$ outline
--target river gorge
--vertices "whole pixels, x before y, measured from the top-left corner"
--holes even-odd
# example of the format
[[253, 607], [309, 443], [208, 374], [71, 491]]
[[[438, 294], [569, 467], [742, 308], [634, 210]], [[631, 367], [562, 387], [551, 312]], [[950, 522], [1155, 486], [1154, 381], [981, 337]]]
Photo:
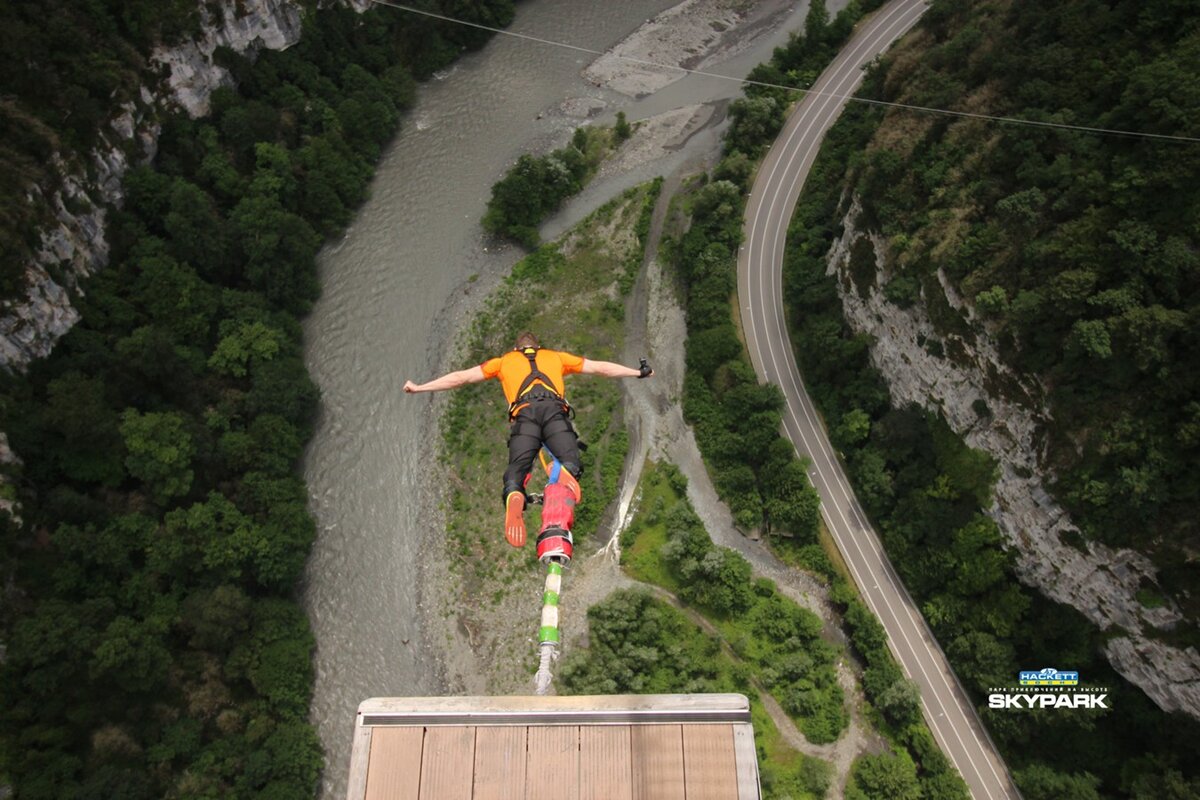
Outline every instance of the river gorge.
[[[741, 94], [738, 81], [666, 70], [643, 85], [624, 77], [613, 90], [603, 79], [604, 62], [589, 70], [593, 55], [513, 37], [499, 35], [480, 51], [464, 57], [420, 89], [419, 100], [379, 164], [369, 198], [342, 240], [327, 247], [320, 260], [322, 296], [306, 323], [307, 364], [323, 395], [321, 416], [303, 467], [319, 532], [307, 570], [303, 597], [317, 638], [315, 694], [311, 713], [328, 756], [321, 797], [339, 798], [344, 788], [354, 710], [366, 697], [455, 693], [442, 667], [446, 641], [429, 584], [440, 570], [439, 488], [434, 483], [438, 404], [402, 394], [404, 379], [426, 379], [441, 370], [463, 366], [453, 362], [455, 337], [476, 303], [522, 254], [487, 239], [479, 224], [491, 186], [520, 154], [562, 145], [576, 126], [624, 111], [632, 122], [674, 111], [682, 126], [657, 127], [670, 141], [647, 141], [641, 156], [603, 170], [598, 180], [544, 227], [550, 238], [629, 185], [669, 172], [715, 149], [725, 103]], [[659, 61], [667, 45], [686, 66], [742, 77], [802, 24], [808, 4], [689, 2], [672, 17], [670, 2], [589, 3], [583, 0], [537, 0], [520, 5], [511, 31], [602, 52], [622, 42], [619, 54]], [[685, 35], [684, 16], [705, 20], [690, 32], [691, 41], [666, 41]], [[481, 427], [480, 435], [503, 435], [499, 422]]]

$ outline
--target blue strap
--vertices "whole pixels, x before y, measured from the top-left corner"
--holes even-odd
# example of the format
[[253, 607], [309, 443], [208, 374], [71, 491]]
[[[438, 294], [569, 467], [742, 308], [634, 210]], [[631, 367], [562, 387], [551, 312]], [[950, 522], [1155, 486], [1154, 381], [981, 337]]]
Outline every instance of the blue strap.
[[555, 456], [550, 452], [548, 448], [543, 448], [550, 457], [552, 461], [552, 465], [549, 474], [547, 484], [553, 484], [557, 482], [561, 472], [562, 466]]

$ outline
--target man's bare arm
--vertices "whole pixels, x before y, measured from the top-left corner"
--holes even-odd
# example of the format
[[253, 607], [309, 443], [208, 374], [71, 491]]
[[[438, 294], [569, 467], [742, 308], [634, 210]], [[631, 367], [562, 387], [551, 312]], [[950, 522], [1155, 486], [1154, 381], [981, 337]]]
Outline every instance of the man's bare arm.
[[[580, 370], [581, 374], [592, 374], [612, 378], [636, 378], [640, 376], [639, 370], [611, 362], [589, 359], [585, 359]], [[653, 374], [652, 370], [647, 377]]]
[[448, 373], [427, 383], [416, 384], [409, 380], [404, 384], [404, 392], [409, 393], [433, 392], [458, 388], [468, 384], [480, 382], [487, 379], [481, 366], [477, 366], [466, 369]]

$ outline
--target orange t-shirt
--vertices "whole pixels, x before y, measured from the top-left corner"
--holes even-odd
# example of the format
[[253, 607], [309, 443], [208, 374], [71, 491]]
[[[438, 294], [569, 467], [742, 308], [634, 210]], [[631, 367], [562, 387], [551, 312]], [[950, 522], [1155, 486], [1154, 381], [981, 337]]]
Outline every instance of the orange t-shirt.
[[[489, 359], [480, 366], [487, 378], [499, 378], [507, 401], [512, 404], [521, 385], [530, 373], [530, 366], [528, 358], [522, 350], [512, 350], [500, 357]], [[546, 349], [538, 349], [535, 358], [538, 370], [551, 380], [552, 386], [546, 387], [557, 393], [561, 397], [565, 397], [564, 376], [580, 372], [584, 362], [583, 357], [563, 352]], [[540, 379], [534, 381], [530, 387], [544, 384]]]

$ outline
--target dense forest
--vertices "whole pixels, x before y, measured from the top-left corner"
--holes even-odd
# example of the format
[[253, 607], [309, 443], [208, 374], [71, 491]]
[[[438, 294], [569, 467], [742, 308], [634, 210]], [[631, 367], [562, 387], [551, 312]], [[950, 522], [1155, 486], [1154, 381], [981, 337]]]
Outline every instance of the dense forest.
[[[1171, 491], [1188, 498], [1186, 458], [1189, 379], [1176, 373], [1196, 360], [1188, 329], [1140, 329], [1160, 344], [1161, 361], [1141, 372], [1144, 388], [1125, 396], [1105, 376], [1098, 390], [1070, 342], [1077, 320], [1059, 310], [1099, 317], [1111, 287], [1089, 277], [1075, 307], [1053, 293], [1078, 276], [1061, 277], [1067, 255], [1139, 285], [1139, 305], [1194, 314], [1193, 229], [1160, 227], [1171, 213], [1184, 220], [1195, 197], [1179, 193], [1190, 163], [1176, 145], [921, 117], [852, 104], [823, 147], [791, 224], [784, 281], [799, 365], [865, 506], [882, 532], [887, 551], [964, 682], [979, 702], [986, 687], [1010, 684], [1016, 671], [1053, 653], [1115, 693], [1114, 709], [1054, 717], [982, 712], [1025, 795], [1033, 800], [1184, 797], [1200, 794], [1198, 724], [1181, 714], [1167, 715], [1113, 671], [1101, 653], [1104, 637], [1072, 609], [1052, 603], [1018, 584], [997, 526], [987, 515], [997, 468], [988, 455], [967, 448], [940, 417], [915, 408], [892, 408], [886, 384], [868, 361], [869, 340], [848, 329], [825, 261], [855, 187], [873, 225], [897, 248], [901, 270], [885, 290], [895, 303], [916, 302], [939, 266], [958, 283], [974, 268], [994, 271], [960, 287], [985, 313], [984, 321], [1020, 367], [1039, 341], [1052, 403], [1069, 386], [1056, 370], [1075, 368], [1073, 396], [1088, 409], [1070, 406], [1075, 433], [1106, 437], [1093, 448], [1081, 436], [1077, 464], [1099, 466], [1131, 479], [1115, 436], [1134, 431], [1113, 404], [1154, 402], [1160, 416], [1143, 422], [1167, 434], [1172, 419], [1184, 434], [1151, 454], [1154, 464], [1174, 469]], [[954, 107], [969, 86], [982, 87], [963, 109], [1058, 120], [1066, 112], [1032, 109], [1033, 99], [1074, 98], [1092, 81], [1109, 96], [1077, 105], [1076, 121], [1194, 136], [1195, 130], [1162, 120], [1190, 96], [1178, 83], [1194, 73], [1184, 4], [1124, 4], [1118, 14], [1085, 2], [1047, 7], [1001, 3], [935, 3], [915, 35], [871, 73], [864, 92], [868, 97]], [[739, 454], [721, 431], [741, 431], [738, 418], [755, 411], [741, 394], [755, 383], [737, 340], [729, 306], [742, 197], [757, 159], [773, 139], [795, 94], [781, 88], [754, 85], [732, 108], [724, 158], [692, 202], [692, 227], [674, 253], [687, 294], [689, 338], [685, 408], [706, 458], [716, 469], [718, 488], [746, 525], [762, 513], [770, 484], [731, 486], [730, 475], [761, 475], [764, 449]], [[847, 31], [842, 13], [830, 21], [819, 4], [810, 13], [808, 30], [753, 73], [765, 83], [802, 86], [811, 82]], [[1152, 235], [1143, 238], [1149, 265], [1190, 254], [1169, 271], [1176, 303], [1129, 264], [1113, 198], [1123, 190]], [[865, 664], [864, 689], [877, 705], [889, 671], [878, 625], [850, 596], [834, 591], [847, 605], [846, 621]], [[1059, 182], [1052, 203], [1044, 186], [1031, 227], [1016, 227], [1014, 186], [1026, 175]], [[1055, 341], [1020, 332], [1013, 302], [1022, 292], [1042, 292], [1040, 318], [1062, 334]], [[794, 541], [775, 543], [781, 553], [837, 582], [803, 527]], [[962, 244], [940, 227], [966, 217], [990, 231], [992, 245]], [[1121, 100], [1159, 108], [1158, 123], [1104, 114]], [[1057, 84], [1073, 56], [1110, 77], [1078, 77], [1068, 90]], [[1113, 347], [1132, 348], [1130, 318], [1120, 324], [1108, 313], [1103, 324]], [[1021, 290], [995, 277], [1028, 264], [1034, 254], [1043, 259], [1025, 271]], [[1081, 54], [1130, 51], [1126, 64]], [[1117, 71], [1138, 75], [1136, 84], [1117, 86]], [[1091, 229], [1053, 215], [1087, 215]], [[999, 66], [1016, 98], [1000, 94]], [[1106, 541], [1142, 543], [1130, 531]], [[1183, 576], [1191, 567], [1179, 556], [1171, 569]], [[1186, 544], [1186, 530], [1176, 527], [1174, 546]], [[1172, 519], [1164, 502], [1155, 524]], [[1141, 370], [1128, 349], [1123, 365]], [[958, 319], [955, 334], [970, 326]]]
[[[866, 9], [853, 3], [830, 21], [823, 2], [813, 2], [803, 34], [794, 35], [787, 46], [776, 50], [772, 61], [755, 69], [750, 76], [770, 86], [754, 85], [731, 108], [732, 123], [725, 137], [723, 158], [688, 199], [689, 225], [685, 234], [669, 250], [684, 290], [688, 333], [683, 407], [722, 499], [729, 504], [738, 525], [788, 536], [774, 544], [781, 557], [828, 580], [831, 600], [838, 606], [861, 669], [861, 685], [879, 724], [897, 746], [896, 752], [867, 758], [855, 765], [847, 795], [855, 798], [905, 796], [945, 800], [965, 796], [966, 787], [935, 742], [920, 713], [919, 696], [887, 648], [885, 631], [841, 573], [837, 572], [819, 541], [819, 500], [791, 443], [780, 436], [782, 397], [776, 386], [760, 385], [742, 345], [733, 317], [737, 254], [745, 195], [758, 160], [775, 137], [796, 94], [780, 86], [808, 86], [833, 57]], [[962, 460], [978, 460], [969, 450], [950, 436], [946, 449]], [[986, 464], [981, 480], [990, 489], [991, 469]], [[886, 387], [876, 386], [880, 398], [886, 403]], [[689, 581], [708, 577], [697, 573]]]
[[[822, 797], [837, 778], [819, 758], [801, 755], [779, 740], [776, 717], [763, 709], [769, 693], [810, 743], [828, 743], [843, 738], [848, 721], [847, 702], [836, 674], [846, 646], [831, 636], [821, 617], [789, 599], [771, 580], [753, 577], [751, 564], [735, 550], [716, 546], [686, 498], [687, 481], [674, 465], [649, 463], [641, 476], [634, 518], [621, 535], [621, 564], [633, 578], [659, 589], [617, 591], [588, 611], [588, 647], [572, 651], [564, 660], [559, 681], [568, 693], [659, 692], [742, 692], [750, 698], [764, 797], [803, 800]], [[931, 800], [966, 800], [967, 787], [937, 747], [922, 717], [916, 686], [904, 677], [888, 650], [883, 629], [816, 546], [810, 542], [807, 562], [832, 583], [830, 597], [844, 617], [851, 644], [866, 665], [861, 682], [869, 700], [869, 723], [892, 747], [875, 747], [855, 760], [845, 796], [857, 799], [898, 797]]]
[[[318, 395], [303, 366], [299, 319], [318, 294], [314, 256], [325, 237], [339, 233], [362, 198], [375, 162], [421, 78], [487, 37], [479, 31], [376, 8], [360, 16], [341, 6], [308, 8], [301, 42], [283, 52], [261, 52], [253, 62], [227, 50], [217, 54], [238, 82], [213, 94], [210, 117], [163, 116], [158, 158], [126, 175], [124, 208], [109, 210], [110, 263], [75, 300], [83, 318], [48, 359], [0, 379], [0, 426], [25, 464], [8, 478], [18, 497], [20, 522], [0, 514], [4, 659], [0, 674], [0, 771], [22, 799], [258, 797], [285, 800], [312, 796], [323, 759], [308, 717], [312, 634], [293, 593], [315, 531], [296, 464], [311, 430]], [[4, 203], [2, 224], [7, 267], [29, 250], [38, 213], [21, 209], [8, 189], [55, 176], [39, 173], [50, 153], [61, 152], [68, 166], [123, 99], [134, 94], [150, 45], [194, 33], [197, 7], [187, 1], [156, 5], [104, 2], [5, 4], [0, 11]], [[433, 6], [489, 24], [508, 24], [514, 11], [509, 0], [467, 4], [448, 1]]]
[[[1096, 319], [1111, 293], [1098, 276], [1140, 285], [1142, 303], [1171, 304], [1117, 245], [1128, 219], [1141, 220], [1156, 241], [1195, 235], [1167, 224], [1167, 204], [1182, 208], [1195, 199], [1177, 190], [1169, 202], [1161, 196], [1170, 171], [1189, 169], [1179, 146], [921, 116], [852, 104], [830, 134], [803, 192], [790, 231], [784, 279], [798, 362], [861, 499], [881, 532], [889, 556], [938, 637], [953, 667], [979, 703], [988, 687], [1011, 684], [1015, 671], [1052, 655], [1111, 691], [1112, 710], [1049, 716], [983, 710], [982, 715], [1025, 796], [1033, 800], [1184, 797], [1200, 795], [1200, 725], [1183, 714], [1164, 714], [1145, 695], [1114, 672], [1102, 654], [1104, 636], [1073, 609], [1053, 603], [1018, 583], [1000, 534], [987, 515], [996, 468], [986, 455], [966, 448], [941, 418], [917, 408], [892, 408], [886, 385], [868, 360], [869, 340], [848, 329], [826, 259], [855, 189], [873, 226], [888, 236], [898, 268], [884, 292], [893, 303], [912, 303], [934, 295], [939, 267], [971, 298], [1014, 362], [1044, 374], [1065, 426], [1080, 424], [1076, 467], [1064, 467], [1063, 492], [1077, 472], [1131, 456], [1129, 448], [1090, 450], [1086, 438], [1129, 430], [1116, 409], [1151, 401], [1139, 391], [1126, 393], [1070, 345], [1079, 319]], [[1125, 5], [1129, 19], [1115, 18], [1090, 2], [1053, 6], [935, 3], [915, 35], [867, 78], [864, 96], [952, 106], [975, 87], [970, 110], [1050, 119], [1042, 104], [1071, 101], [1080, 121], [1163, 132], [1186, 132], [1186, 128], [1155, 127], [1152, 120], [1104, 116], [1132, 93], [1091, 76], [1073, 85], [1061, 66], [1073, 62], [1107, 70], [1101, 60], [1082, 57], [1091, 47], [1131, 53], [1127, 70], [1137, 76], [1137, 59], [1169, 63], [1175, 38], [1187, 25], [1161, 26], [1171, 4]], [[1163, 354], [1177, 371], [1196, 360], [1183, 331], [1162, 337]], [[1027, 227], [1014, 227], [1017, 186], [1042, 185]], [[1137, 370], [1129, 328], [1112, 321], [1113, 358]], [[1074, 279], [1075, 257], [1085, 258], [1095, 276], [1083, 282], [1078, 306], [1056, 293]], [[1197, 286], [1182, 267], [1172, 285], [1181, 304]], [[1158, 187], [1144, 190], [1133, 164], [1148, 170], [1159, 159], [1171, 159], [1145, 178]], [[1141, 378], [1150, 385], [1174, 375], [1163, 362]], [[969, 321], [941, 315], [957, 335], [969, 335]], [[1023, 299], [1041, 308], [1040, 317], [1023, 317], [1015, 298]], [[1195, 478], [1179, 462], [1172, 493]], [[1142, 50], [1124, 41], [1140, 24]], [[1170, 391], [1186, 393], [1189, 379], [1177, 375]], [[1008, 59], [1021, 39], [1021, 71]], [[1168, 418], [1151, 414], [1142, 421], [1153, 428]], [[1166, 524], [1168, 504], [1161, 505], [1155, 524]], [[1096, 408], [1076, 407], [1084, 391]], [[1091, 531], [1109, 541], [1143, 544]], [[1177, 527], [1160, 544], [1186, 533]]]
[[[819, 521], [819, 500], [791, 444], [779, 436], [783, 399], [776, 386], [759, 384], [741, 342], [729, 301], [736, 287], [735, 258], [742, 237], [741, 212], [756, 162], [780, 128], [795, 92], [755, 85], [730, 106], [731, 124], [724, 143], [725, 154], [706, 184], [694, 192], [689, 202], [690, 228], [667, 249], [686, 290], [687, 337], [686, 348], [687, 372], [683, 402], [685, 417], [692, 426], [722, 499], [729, 504], [739, 528], [800, 537], [805, 541], [815, 538]], [[874, 0], [868, 3], [852, 3], [830, 21], [824, 2], [814, 2], [806, 19], [805, 33], [792, 35], [787, 46], [777, 49], [773, 61], [753, 69], [749, 77], [758, 82], [802, 87], [810, 84], [841, 47], [862, 15], [882, 4]]]
[[[1160, 567], [1159, 586], [1195, 618], [1200, 612], [1197, 505], [1200, 495], [1200, 244], [1200, 144], [891, 113], [883, 120], [851, 182], [871, 224], [888, 238], [895, 275], [889, 296], [899, 303], [924, 302], [952, 360], [955, 342], [991, 337], [1007, 364], [1041, 381], [1050, 412], [1043, 466], [1054, 479], [1054, 490], [1086, 537], [1150, 553]], [[893, 56], [878, 94], [880, 99], [1042, 121], [1200, 138], [1200, 21], [1194, 4], [1175, 0], [1129, 3], [1076, 0], [1045, 5], [1002, 2], [934, 3], [915, 38]], [[944, 302], [938, 274], [975, 308], [972, 318]], [[998, 382], [997, 392], [1012, 393], [1014, 387]]]

